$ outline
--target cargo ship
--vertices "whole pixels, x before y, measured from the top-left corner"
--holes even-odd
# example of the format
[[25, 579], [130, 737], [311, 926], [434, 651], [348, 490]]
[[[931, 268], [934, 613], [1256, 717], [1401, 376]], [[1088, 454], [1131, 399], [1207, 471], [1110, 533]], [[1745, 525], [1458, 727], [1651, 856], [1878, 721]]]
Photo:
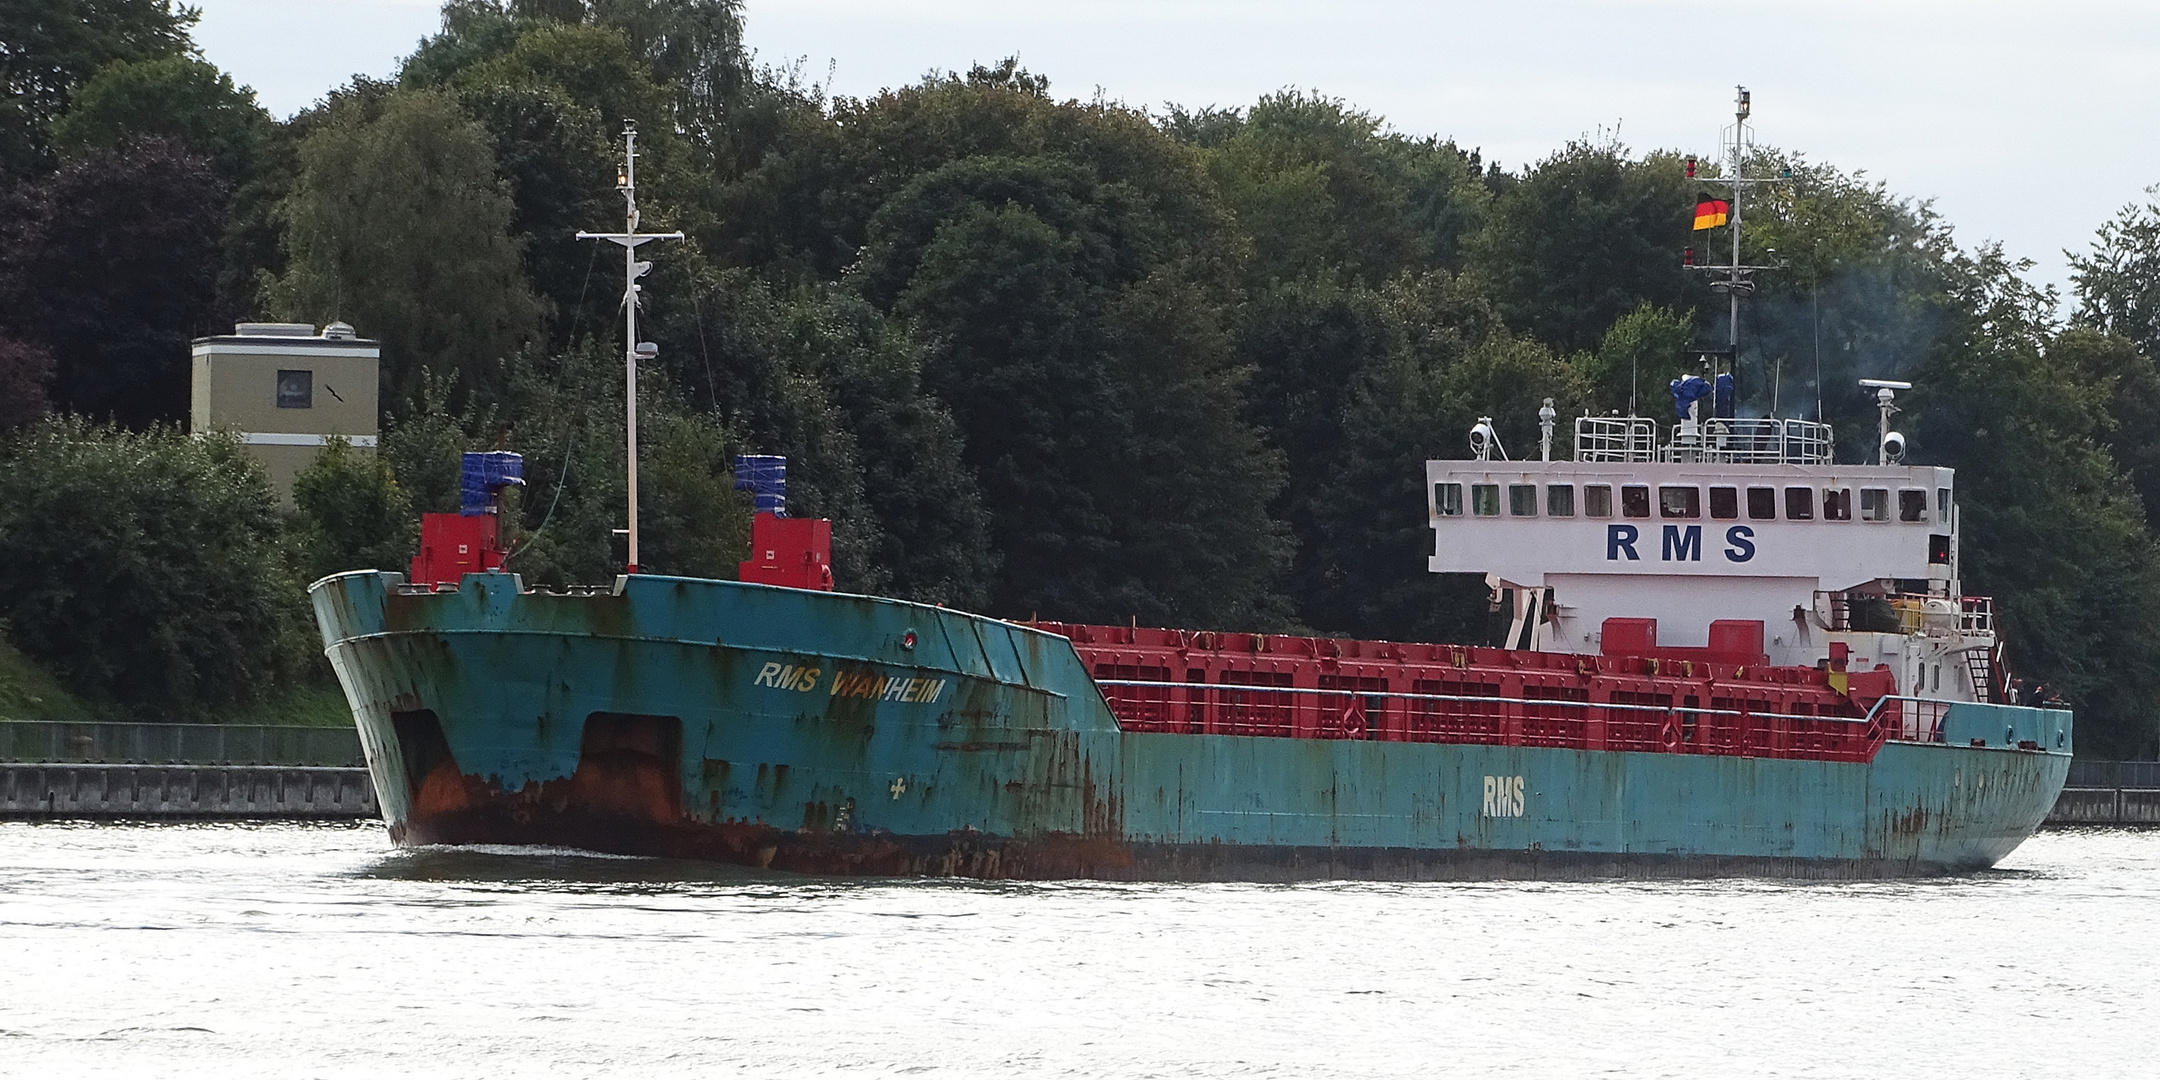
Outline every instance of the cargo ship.
[[[350, 702], [389, 833], [398, 844], [535, 844], [711, 860], [799, 873], [1182, 880], [1403, 879], [1697, 875], [1876, 877], [1966, 872], [1994, 865], [2037, 828], [2065, 782], [2072, 746], [2069, 711], [2010, 702], [1991, 600], [1962, 594], [1953, 471], [1908, 463], [1890, 421], [1901, 382], [1871, 381], [1883, 415], [1873, 464], [1838, 464], [1825, 422], [1735, 416], [1731, 378], [1714, 357], [1703, 373], [1672, 380], [1672, 417], [1577, 417], [1567, 458], [1554, 460], [1557, 417], [1546, 399], [1537, 460], [1509, 461], [1489, 419], [1470, 432], [1470, 457], [1425, 463], [1430, 573], [1484, 573], [1500, 624], [1492, 644], [1427, 644], [1249, 632], [1013, 621], [832, 589], [829, 522], [788, 516], [781, 459], [739, 458], [736, 475], [757, 501], [749, 556], [735, 581], [638, 573], [634, 474], [626, 573], [595, 587], [531, 588], [504, 567], [495, 516], [501, 489], [521, 482], [516, 454], [468, 454], [462, 512], [427, 516], [411, 572], [346, 572], [310, 588], [326, 651]], [[633, 142], [626, 145], [624, 232], [594, 235], [626, 248], [628, 342], [635, 342], [637, 246], [665, 235], [637, 233]], [[629, 384], [645, 346], [625, 353]]]

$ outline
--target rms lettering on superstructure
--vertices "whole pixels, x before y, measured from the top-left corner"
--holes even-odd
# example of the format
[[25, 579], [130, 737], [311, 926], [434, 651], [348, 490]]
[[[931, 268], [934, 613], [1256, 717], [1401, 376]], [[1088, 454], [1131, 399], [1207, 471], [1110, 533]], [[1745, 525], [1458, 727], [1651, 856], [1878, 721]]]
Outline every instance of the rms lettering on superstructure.
[[940, 698], [948, 680], [889, 676], [881, 676], [873, 672], [836, 672], [830, 691], [831, 696], [859, 697], [908, 703], [934, 703]]

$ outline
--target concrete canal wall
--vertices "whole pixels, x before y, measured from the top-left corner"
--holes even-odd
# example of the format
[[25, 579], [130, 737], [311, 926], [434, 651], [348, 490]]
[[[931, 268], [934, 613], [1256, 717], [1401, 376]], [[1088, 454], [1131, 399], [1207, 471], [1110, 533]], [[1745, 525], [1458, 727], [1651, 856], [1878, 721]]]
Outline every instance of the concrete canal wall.
[[325, 819], [374, 817], [379, 814], [355, 731], [350, 728], [118, 723], [0, 722], [0, 818]]
[[0, 817], [227, 819], [325, 819], [374, 817], [379, 813], [365, 768], [224, 765], [45, 763], [0, 763]]
[[2074, 761], [2065, 788], [2045, 822], [2052, 826], [2103, 825], [2160, 825], [2160, 762]]
[[2160, 790], [2131, 788], [2066, 788], [2046, 820], [2048, 825], [2160, 825]]

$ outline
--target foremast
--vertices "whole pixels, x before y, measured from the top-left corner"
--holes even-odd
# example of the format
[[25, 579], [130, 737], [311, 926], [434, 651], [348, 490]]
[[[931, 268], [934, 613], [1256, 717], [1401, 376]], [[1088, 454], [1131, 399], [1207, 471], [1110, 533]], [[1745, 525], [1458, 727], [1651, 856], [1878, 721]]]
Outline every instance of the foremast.
[[637, 367], [639, 359], [657, 356], [657, 345], [638, 340], [637, 317], [641, 288], [636, 281], [652, 269], [652, 262], [637, 259], [637, 247], [652, 241], [682, 239], [683, 232], [638, 233], [641, 216], [636, 197], [636, 121], [625, 119], [623, 133], [625, 149], [616, 184], [626, 200], [625, 229], [619, 233], [578, 232], [576, 238], [606, 240], [622, 246], [625, 256], [625, 288], [623, 293], [626, 403], [627, 545], [626, 573], [639, 573], [639, 518], [637, 396]]

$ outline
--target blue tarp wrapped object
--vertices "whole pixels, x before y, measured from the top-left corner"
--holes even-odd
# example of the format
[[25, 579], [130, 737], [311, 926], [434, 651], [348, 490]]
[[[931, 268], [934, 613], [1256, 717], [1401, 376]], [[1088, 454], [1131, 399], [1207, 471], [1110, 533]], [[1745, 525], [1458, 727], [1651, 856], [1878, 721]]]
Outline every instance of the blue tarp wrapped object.
[[492, 512], [495, 495], [505, 486], [523, 486], [522, 455], [507, 451], [467, 452], [462, 456], [460, 515], [477, 516]]
[[739, 455], [734, 458], [735, 488], [752, 492], [756, 512], [786, 517], [786, 457], [775, 455]]
[[1672, 380], [1670, 387], [1677, 418], [1688, 419], [1690, 415], [1690, 406], [1695, 402], [1714, 393], [1710, 383], [1700, 377], [1691, 375]]

